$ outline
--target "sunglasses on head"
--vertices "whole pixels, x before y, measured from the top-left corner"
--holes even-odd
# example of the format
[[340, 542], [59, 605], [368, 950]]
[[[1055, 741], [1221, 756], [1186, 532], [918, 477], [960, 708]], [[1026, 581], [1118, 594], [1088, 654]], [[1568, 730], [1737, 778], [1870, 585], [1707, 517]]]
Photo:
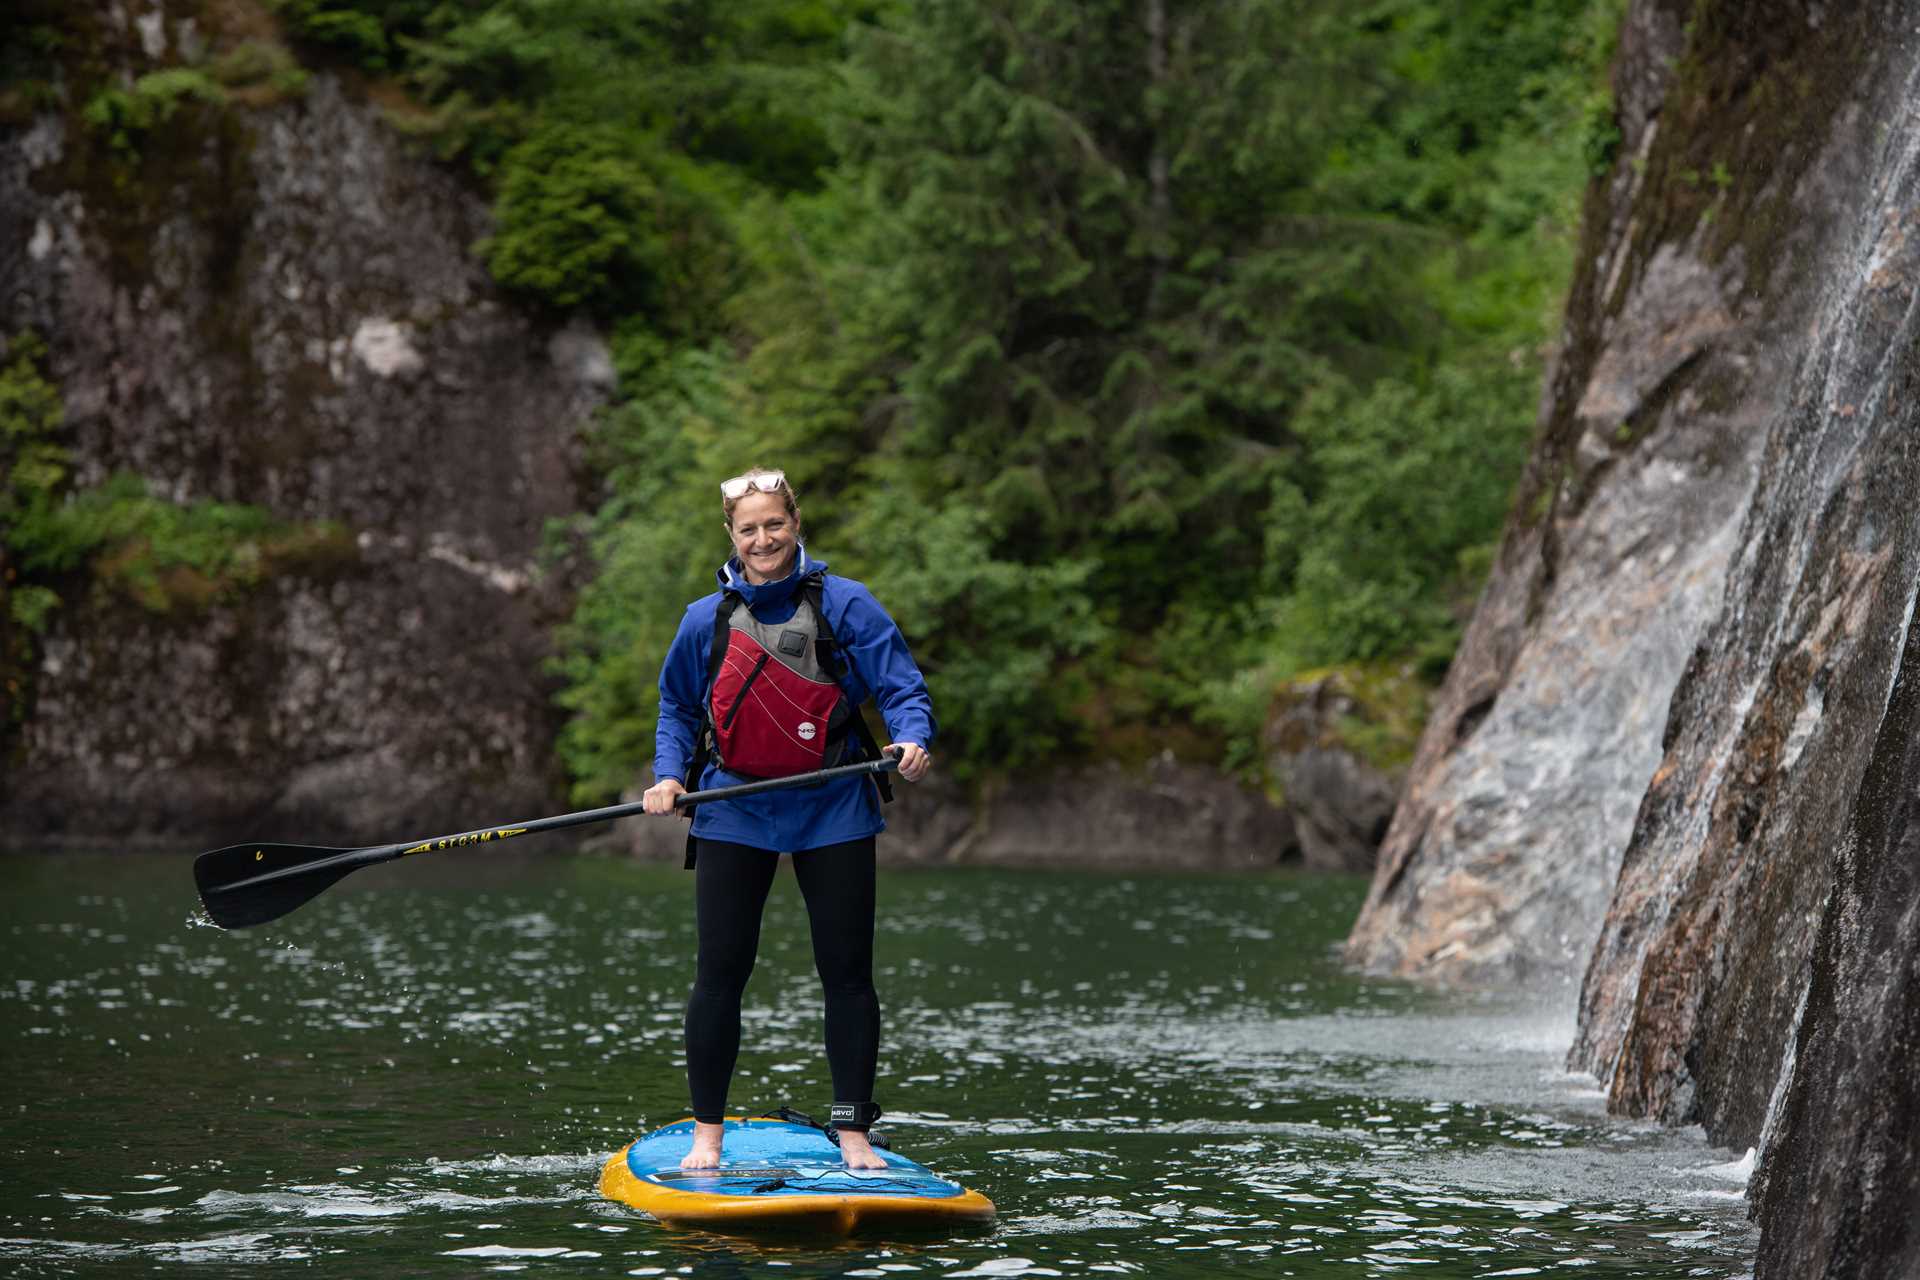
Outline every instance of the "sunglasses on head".
[[772, 471], [741, 475], [723, 481], [720, 487], [724, 498], [730, 501], [740, 499], [752, 488], [767, 493], [777, 493], [785, 482], [784, 471]]

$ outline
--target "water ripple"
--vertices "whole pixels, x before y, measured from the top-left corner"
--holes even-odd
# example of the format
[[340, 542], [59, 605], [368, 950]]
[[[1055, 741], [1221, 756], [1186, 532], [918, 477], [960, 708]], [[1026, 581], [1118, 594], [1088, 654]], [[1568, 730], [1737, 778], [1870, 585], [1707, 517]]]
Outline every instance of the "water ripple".
[[[1358, 880], [918, 873], [885, 876], [877, 952], [886, 1021], [883, 1100], [897, 1147], [997, 1200], [998, 1223], [941, 1241], [750, 1241], [661, 1229], [594, 1190], [604, 1154], [641, 1130], [685, 1114], [680, 1025], [692, 958], [690, 884], [676, 873], [591, 858], [472, 863], [471, 884], [425, 867], [382, 881], [380, 868], [269, 929], [236, 934], [183, 925], [182, 876], [154, 861], [110, 860], [83, 879], [123, 890], [78, 893], [70, 859], [2, 861], [0, 1044], [16, 1080], [0, 1128], [10, 1170], [0, 1200], [0, 1270], [29, 1276], [193, 1268], [201, 1277], [311, 1262], [377, 1280], [438, 1267], [629, 1275], [1227, 1276], [1742, 1275], [1753, 1256], [1742, 1196], [1751, 1161], [1707, 1147], [1698, 1132], [1621, 1124], [1607, 1117], [1596, 1081], [1559, 1070], [1571, 1002], [1443, 996], [1342, 971], [1332, 952], [1365, 888]], [[784, 879], [769, 909], [734, 1095], [741, 1108], [820, 1107], [830, 1098], [804, 912]]]

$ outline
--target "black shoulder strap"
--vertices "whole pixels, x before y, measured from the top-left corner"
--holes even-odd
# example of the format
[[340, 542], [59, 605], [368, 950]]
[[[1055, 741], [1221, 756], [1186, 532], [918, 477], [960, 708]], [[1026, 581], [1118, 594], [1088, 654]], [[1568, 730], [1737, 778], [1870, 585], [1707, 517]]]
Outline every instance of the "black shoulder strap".
[[725, 657], [730, 640], [731, 616], [741, 602], [741, 598], [733, 592], [723, 590], [721, 599], [716, 608], [707, 677], [706, 699], [710, 707], [712, 685], [718, 674]]
[[[824, 573], [815, 573], [807, 578], [802, 588], [804, 598], [813, 610], [816, 622], [816, 652], [822, 667], [843, 687], [849, 669], [841, 654], [839, 643], [828, 620], [824, 602]], [[860, 707], [850, 705], [851, 729], [860, 747], [863, 760], [880, 760], [882, 752]], [[892, 803], [893, 795], [889, 774], [876, 773], [872, 777], [883, 803]]]
[[[741, 600], [735, 593], [723, 590], [721, 599], [716, 608], [706, 685], [703, 689], [701, 719], [685, 785], [688, 790], [698, 790], [712, 754], [711, 700], [713, 684], [724, 660], [730, 640], [731, 617]], [[695, 840], [691, 831], [691, 821], [698, 805], [685, 808], [689, 824], [683, 868], [693, 870], [696, 864]]]

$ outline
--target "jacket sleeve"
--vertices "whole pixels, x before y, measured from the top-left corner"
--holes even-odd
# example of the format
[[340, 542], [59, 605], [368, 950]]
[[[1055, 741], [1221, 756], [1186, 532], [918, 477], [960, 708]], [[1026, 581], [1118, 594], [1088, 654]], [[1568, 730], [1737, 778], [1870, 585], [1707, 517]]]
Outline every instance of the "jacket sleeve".
[[700, 783], [686, 777], [702, 720], [716, 600], [715, 596], [693, 602], [687, 609], [663, 663], [659, 679], [659, 711], [656, 729], [656, 751], [653, 767], [656, 780], [673, 777], [692, 790]]
[[845, 590], [845, 604], [835, 629], [854, 676], [874, 698], [892, 742], [913, 742], [929, 748], [937, 730], [930, 693], [899, 628], [864, 584], [842, 578], [839, 583]]

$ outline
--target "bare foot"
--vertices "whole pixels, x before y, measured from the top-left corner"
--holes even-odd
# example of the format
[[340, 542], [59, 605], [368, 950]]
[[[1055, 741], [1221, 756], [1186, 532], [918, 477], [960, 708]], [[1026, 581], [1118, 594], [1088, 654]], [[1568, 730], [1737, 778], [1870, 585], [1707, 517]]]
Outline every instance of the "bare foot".
[[865, 1132], [838, 1130], [840, 1140], [839, 1145], [845, 1165], [852, 1169], [885, 1169], [885, 1161], [872, 1147]]
[[724, 1126], [720, 1124], [710, 1124], [696, 1121], [692, 1147], [688, 1155], [683, 1158], [679, 1167], [685, 1169], [715, 1168], [720, 1164]]

